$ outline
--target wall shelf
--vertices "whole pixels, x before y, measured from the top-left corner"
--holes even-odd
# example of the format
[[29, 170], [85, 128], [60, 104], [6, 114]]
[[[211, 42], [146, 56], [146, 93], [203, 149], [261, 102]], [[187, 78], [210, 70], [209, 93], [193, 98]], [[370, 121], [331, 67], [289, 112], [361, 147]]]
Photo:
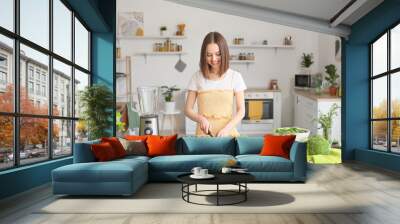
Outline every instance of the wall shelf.
[[144, 56], [146, 65], [147, 63], [147, 57], [150, 56], [168, 56], [175, 55], [179, 56], [179, 58], [183, 55], [187, 54], [185, 53], [187, 52], [137, 52], [139, 53], [134, 53], [134, 56]]
[[117, 39], [122, 40], [147, 40], [164, 39], [186, 39], [186, 36], [162, 36], [151, 35], [147, 36], [121, 36], [117, 37]]
[[255, 63], [255, 60], [230, 60], [230, 63], [241, 64], [250, 64]]
[[185, 52], [139, 52], [134, 54], [136, 56], [154, 56], [171, 55], [183, 55], [187, 53]]
[[246, 49], [251, 48], [266, 48], [283, 49], [290, 49], [295, 47], [292, 45], [255, 45], [251, 44], [249, 45], [229, 45], [230, 48], [248, 48]]

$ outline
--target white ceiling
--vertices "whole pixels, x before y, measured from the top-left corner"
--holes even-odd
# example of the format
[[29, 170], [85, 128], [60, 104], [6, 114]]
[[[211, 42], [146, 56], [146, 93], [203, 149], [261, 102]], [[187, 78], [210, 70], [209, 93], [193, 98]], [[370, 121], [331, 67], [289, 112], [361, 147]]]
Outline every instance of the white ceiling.
[[224, 0], [226, 1], [253, 6], [261, 8], [270, 9], [308, 17], [329, 21], [332, 17], [350, 2], [352, 0]]
[[166, 0], [176, 3], [204, 9], [255, 19], [278, 24], [304, 29], [324, 33], [345, 37], [349, 35], [351, 31], [351, 25], [353, 24], [385, 0], [355, 0], [351, 6], [332, 24], [330, 20], [348, 4], [353, 0]]

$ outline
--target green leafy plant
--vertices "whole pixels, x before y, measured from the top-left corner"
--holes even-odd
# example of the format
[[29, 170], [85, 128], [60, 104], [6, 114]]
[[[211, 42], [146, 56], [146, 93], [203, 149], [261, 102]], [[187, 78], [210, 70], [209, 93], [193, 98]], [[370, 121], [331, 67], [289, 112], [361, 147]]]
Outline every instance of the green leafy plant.
[[165, 26], [161, 26], [160, 29], [160, 31], [166, 31], [167, 29], [167, 27]]
[[80, 97], [79, 100], [80, 106], [82, 110], [81, 118], [86, 121], [87, 126], [89, 134], [89, 139], [96, 139], [105, 136], [109, 136], [109, 133], [107, 131], [113, 124], [112, 120], [113, 110], [113, 97], [112, 93], [106, 85], [96, 84], [95, 85], [89, 86], [79, 93]]
[[323, 135], [326, 140], [330, 141], [330, 130], [332, 126], [332, 120], [334, 116], [337, 116], [337, 110], [339, 107], [335, 102], [330, 108], [328, 112], [324, 114], [325, 113], [321, 113], [320, 112], [319, 117], [317, 120], [323, 130]]
[[309, 131], [306, 129], [295, 127], [284, 127], [282, 128], [278, 128], [274, 130], [274, 134], [282, 135], [286, 135], [300, 133], [305, 133]]
[[173, 100], [173, 92], [175, 91], [179, 91], [180, 89], [175, 86], [177, 85], [175, 85], [170, 87], [166, 86], [161, 86], [162, 95], [164, 96], [165, 102], [172, 102]]
[[308, 140], [307, 145], [307, 153], [310, 155], [325, 155], [329, 154], [330, 148], [330, 142], [323, 137], [318, 135], [315, 136], [311, 136]]
[[120, 113], [122, 112], [116, 112], [116, 121], [117, 131], [120, 132], [124, 132], [127, 130], [125, 129], [126, 123], [121, 121], [122, 114]]
[[308, 68], [314, 63], [313, 58], [313, 54], [311, 53], [309, 54], [303, 53], [302, 57], [301, 66], [305, 68]]
[[328, 82], [330, 87], [337, 87], [338, 85], [337, 80], [339, 77], [338, 73], [337, 75], [337, 70], [335, 65], [332, 64], [325, 66], [326, 72], [329, 75], [325, 76], [325, 80]]

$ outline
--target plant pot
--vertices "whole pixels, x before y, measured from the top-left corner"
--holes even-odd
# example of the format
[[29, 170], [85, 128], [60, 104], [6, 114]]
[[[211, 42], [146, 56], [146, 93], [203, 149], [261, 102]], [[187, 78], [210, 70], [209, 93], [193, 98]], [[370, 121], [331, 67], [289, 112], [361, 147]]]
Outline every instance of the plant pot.
[[160, 30], [160, 36], [165, 36], [166, 34], [166, 30]]
[[329, 92], [330, 96], [337, 96], [337, 87], [329, 87]]
[[169, 113], [173, 113], [177, 110], [175, 109], [176, 107], [176, 102], [172, 101], [173, 102], [165, 102], [164, 107], [164, 112], [168, 114]]

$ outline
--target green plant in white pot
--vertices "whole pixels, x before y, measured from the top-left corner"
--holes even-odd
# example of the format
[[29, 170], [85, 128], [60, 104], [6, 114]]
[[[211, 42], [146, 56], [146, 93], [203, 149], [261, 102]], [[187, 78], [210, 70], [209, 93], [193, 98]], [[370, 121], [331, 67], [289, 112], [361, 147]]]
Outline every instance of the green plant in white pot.
[[164, 112], [169, 113], [174, 113], [175, 111], [176, 106], [174, 105], [176, 104], [174, 100], [173, 102], [173, 93], [180, 90], [180, 88], [177, 88], [176, 85], [170, 87], [168, 86], [160, 86], [162, 94], [164, 97], [165, 105], [164, 103], [165, 109], [164, 107]]
[[320, 125], [320, 129], [321, 127], [323, 130], [323, 137], [331, 143], [331, 131], [333, 120], [334, 117], [338, 115], [337, 113], [337, 109], [339, 109], [339, 107], [336, 103], [332, 104], [332, 105], [327, 113], [321, 113], [321, 111], [317, 120]]
[[294, 140], [301, 142], [306, 142], [310, 133], [311, 132], [307, 129], [296, 127], [281, 127], [283, 128], [278, 128], [274, 130], [274, 134], [279, 135], [296, 135], [296, 139]]

